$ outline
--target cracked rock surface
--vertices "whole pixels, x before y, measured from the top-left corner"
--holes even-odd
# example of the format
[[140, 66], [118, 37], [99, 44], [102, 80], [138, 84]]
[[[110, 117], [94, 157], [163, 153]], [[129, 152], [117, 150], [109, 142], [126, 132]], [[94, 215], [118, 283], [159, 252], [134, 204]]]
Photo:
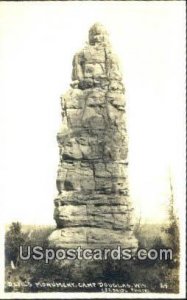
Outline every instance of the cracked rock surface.
[[117, 59], [113, 53], [105, 28], [101, 25], [96, 23], [89, 31], [89, 42], [80, 52], [76, 53], [73, 59], [73, 66], [71, 88], [61, 97], [62, 119], [62, 127], [57, 136], [60, 158], [57, 175], [57, 185], [58, 195], [55, 200], [54, 218], [58, 227], [48, 239], [57, 246], [69, 244], [99, 246], [103, 244], [107, 245], [122, 244], [127, 247], [136, 248], [137, 242], [133, 234], [133, 220], [132, 216], [133, 208], [130, 200], [128, 186], [128, 140], [125, 120], [126, 116], [124, 95], [125, 91]]

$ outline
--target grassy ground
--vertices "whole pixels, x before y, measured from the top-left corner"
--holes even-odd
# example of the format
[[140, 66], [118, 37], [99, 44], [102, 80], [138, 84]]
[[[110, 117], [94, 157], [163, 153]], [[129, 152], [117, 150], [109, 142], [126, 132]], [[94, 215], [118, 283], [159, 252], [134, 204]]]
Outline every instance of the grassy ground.
[[[178, 293], [178, 274], [179, 262], [177, 253], [175, 253], [172, 261], [140, 261], [136, 260], [126, 261], [100, 261], [92, 263], [88, 262], [86, 265], [79, 261], [71, 263], [67, 262], [60, 264], [53, 261], [46, 265], [44, 261], [36, 261], [32, 260], [15, 262], [15, 268], [11, 265], [11, 261], [7, 254], [8, 246], [6, 242], [6, 261], [5, 276], [6, 280], [5, 287], [5, 292], [55, 292], [59, 291], [68, 292], [86, 291], [99, 292], [137, 292]], [[158, 249], [170, 246], [170, 239], [162, 227], [155, 225], [145, 225], [135, 228], [135, 234], [139, 242], [139, 247], [147, 249]], [[47, 238], [54, 229], [54, 226], [42, 226], [38, 227], [30, 226], [22, 226], [22, 232], [24, 233], [25, 245], [47, 247]]]

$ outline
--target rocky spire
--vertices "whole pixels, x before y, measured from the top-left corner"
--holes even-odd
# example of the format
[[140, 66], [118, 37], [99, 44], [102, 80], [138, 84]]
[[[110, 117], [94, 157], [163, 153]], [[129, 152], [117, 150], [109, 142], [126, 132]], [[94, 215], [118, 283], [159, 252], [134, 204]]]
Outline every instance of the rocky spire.
[[107, 30], [100, 24], [96, 23], [89, 29], [89, 42], [83, 49], [74, 55], [71, 87], [61, 99], [63, 125], [57, 136], [60, 156], [57, 179], [58, 196], [55, 200], [54, 218], [58, 227], [52, 234], [49, 239], [55, 246], [64, 245], [87, 245], [92, 246], [111, 245], [121, 245], [136, 249], [137, 242], [133, 234], [132, 207], [129, 195], [128, 180], [128, 149], [124, 92], [124, 86], [116, 57], [113, 53], [110, 45]]

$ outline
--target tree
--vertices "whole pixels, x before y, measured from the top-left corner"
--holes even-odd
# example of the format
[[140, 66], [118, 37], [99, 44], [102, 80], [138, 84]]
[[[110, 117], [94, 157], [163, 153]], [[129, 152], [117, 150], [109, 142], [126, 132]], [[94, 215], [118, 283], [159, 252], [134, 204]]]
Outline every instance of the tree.
[[169, 225], [166, 231], [168, 231], [167, 232], [169, 236], [169, 240], [172, 247], [173, 253], [175, 255], [177, 255], [179, 250], [179, 226], [178, 224], [179, 222], [175, 212], [174, 205], [174, 197], [173, 186], [171, 178], [171, 176], [169, 176], [169, 187], [170, 191], [169, 202], [169, 211], [168, 209], [169, 217]]
[[18, 265], [19, 257], [19, 247], [25, 243], [25, 236], [23, 232], [22, 233], [21, 223], [17, 222], [13, 222], [10, 226], [10, 227], [5, 237], [5, 256], [8, 263], [11, 263], [11, 261], [13, 262], [16, 267]]

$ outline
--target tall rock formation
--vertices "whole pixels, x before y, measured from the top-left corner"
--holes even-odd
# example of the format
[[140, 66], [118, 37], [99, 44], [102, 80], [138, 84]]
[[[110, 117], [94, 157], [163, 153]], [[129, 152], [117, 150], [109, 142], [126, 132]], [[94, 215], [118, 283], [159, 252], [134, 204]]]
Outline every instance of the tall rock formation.
[[75, 246], [90, 247], [100, 247], [105, 246], [114, 247], [121, 245], [126, 248], [137, 248], [137, 241], [133, 234], [133, 224], [132, 215], [133, 209], [129, 195], [128, 180], [128, 148], [126, 124], [126, 116], [124, 95], [125, 91], [116, 57], [112, 51], [105, 28], [101, 25], [96, 23], [89, 31], [89, 42], [83, 49], [74, 56], [71, 88], [61, 98], [63, 125], [57, 137], [60, 155], [60, 160], [57, 177], [57, 182], [58, 195], [55, 200], [54, 218], [58, 227], [49, 238], [50, 242], [56, 246], [71, 247]]

